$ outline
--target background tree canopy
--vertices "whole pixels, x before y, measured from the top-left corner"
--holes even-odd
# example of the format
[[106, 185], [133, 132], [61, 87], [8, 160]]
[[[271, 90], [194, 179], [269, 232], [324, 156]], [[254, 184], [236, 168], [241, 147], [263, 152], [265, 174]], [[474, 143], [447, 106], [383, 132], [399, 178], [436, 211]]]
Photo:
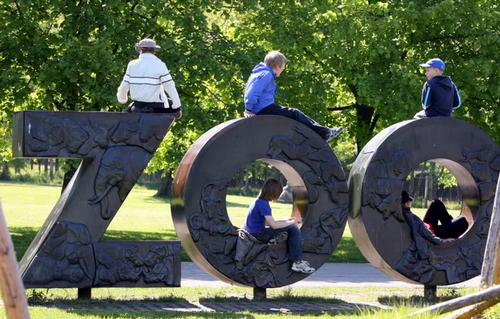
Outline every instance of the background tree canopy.
[[[2, 27], [0, 31], [0, 95], [1, 135], [10, 136], [13, 111], [32, 110], [120, 111], [124, 108], [116, 100], [115, 94], [128, 62], [138, 56], [133, 45], [143, 37], [153, 37], [162, 48], [158, 55], [167, 65], [175, 81], [182, 101], [184, 116], [174, 127], [150, 164], [149, 172], [175, 169], [187, 149], [203, 132], [224, 121], [241, 116], [243, 109], [243, 86], [253, 67], [273, 48], [282, 51], [289, 60], [286, 70], [277, 81], [279, 87], [277, 103], [299, 108], [323, 124], [331, 126], [344, 125], [347, 129], [337, 146], [339, 158], [351, 162], [364, 145], [375, 133], [394, 123], [411, 118], [421, 109], [419, 96], [426, 77], [418, 65], [434, 57], [440, 57], [447, 64], [446, 75], [451, 75], [461, 94], [464, 106], [454, 112], [454, 116], [475, 124], [500, 142], [499, 116], [500, 82], [496, 61], [500, 61], [500, 10], [497, 0], [406, 0], [394, 1], [330, 0], [288, 1], [244, 0], [240, 1], [192, 0], [91, 1], [19, 0], [0, 3], [0, 16]], [[5, 161], [11, 160], [10, 141], [4, 139], [0, 145], [0, 157]]]

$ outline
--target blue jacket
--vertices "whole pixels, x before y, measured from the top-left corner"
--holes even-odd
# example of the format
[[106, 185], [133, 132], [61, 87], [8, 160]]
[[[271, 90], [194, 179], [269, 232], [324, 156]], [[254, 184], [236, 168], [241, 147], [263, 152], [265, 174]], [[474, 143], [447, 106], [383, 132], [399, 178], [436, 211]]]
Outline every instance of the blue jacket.
[[434, 117], [439, 116], [450, 117], [453, 109], [459, 108], [461, 105], [461, 100], [457, 89], [449, 76], [437, 76], [426, 82], [423, 88], [422, 95], [422, 106], [424, 109], [427, 117]]
[[278, 88], [274, 80], [275, 76], [274, 71], [265, 64], [261, 62], [253, 69], [252, 73], [247, 82], [245, 88], [245, 94], [244, 98], [245, 108], [254, 114], [258, 113], [264, 108], [274, 103], [275, 94]]

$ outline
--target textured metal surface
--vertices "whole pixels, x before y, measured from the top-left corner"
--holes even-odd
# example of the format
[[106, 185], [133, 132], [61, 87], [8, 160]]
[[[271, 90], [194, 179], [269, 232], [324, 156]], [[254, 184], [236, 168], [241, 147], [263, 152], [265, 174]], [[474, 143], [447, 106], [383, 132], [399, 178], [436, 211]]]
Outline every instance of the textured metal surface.
[[[497, 144], [486, 134], [475, 126], [457, 119], [440, 117], [408, 121], [396, 124], [382, 131], [369, 142], [360, 153], [349, 175], [350, 207], [349, 225], [356, 243], [363, 254], [378, 269], [394, 278], [409, 282], [433, 285], [447, 285], [462, 282], [480, 274], [484, 250], [488, 233], [491, 212], [500, 165], [500, 150]], [[462, 213], [474, 221], [466, 233], [453, 242], [436, 245], [427, 242], [429, 253], [428, 258], [421, 258], [408, 226], [402, 217], [401, 194], [404, 182], [411, 170], [424, 161], [434, 161], [445, 167], [456, 177], [464, 202]]]
[[44, 112], [28, 111], [16, 113], [14, 119], [13, 153], [15, 157], [56, 158], [83, 158], [82, 163], [23, 257], [20, 263], [21, 274], [26, 287], [66, 287], [87, 288], [95, 286], [180, 286], [180, 245], [179, 241], [165, 242], [98, 242], [168, 131], [174, 120], [174, 116], [163, 114], [138, 114], [91, 112]]
[[301, 228], [304, 257], [317, 269], [328, 259], [340, 241], [348, 215], [348, 192], [345, 174], [332, 149], [314, 132], [296, 121], [278, 116], [258, 116], [247, 119], [238, 119], [221, 124], [207, 132], [196, 141], [181, 161], [175, 178], [171, 202], [173, 218], [177, 234], [190, 257], [205, 271], [214, 277], [226, 282], [239, 285], [264, 288], [285, 286], [303, 279], [308, 275], [291, 272], [291, 262], [287, 259], [286, 243], [267, 245], [257, 242], [240, 242], [246, 240], [238, 237], [238, 229], [231, 223], [230, 214], [226, 208], [226, 194], [229, 181], [241, 167], [258, 160], [266, 162], [278, 168], [285, 176], [292, 189], [294, 204], [291, 215], [305, 217]]

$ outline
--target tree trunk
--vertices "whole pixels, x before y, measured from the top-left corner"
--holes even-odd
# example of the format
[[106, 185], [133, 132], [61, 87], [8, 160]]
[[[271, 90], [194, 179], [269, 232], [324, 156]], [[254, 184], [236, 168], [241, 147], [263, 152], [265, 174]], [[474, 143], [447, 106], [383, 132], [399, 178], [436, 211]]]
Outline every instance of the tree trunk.
[[423, 168], [421, 172], [420, 173], [417, 185], [416, 192], [412, 195], [416, 198], [414, 199], [418, 198], [419, 194], [420, 194], [422, 179], [423, 179], [422, 177], [426, 170], [426, 162], [424, 162]]
[[437, 198], [437, 177], [435, 176], [436, 174], [436, 163], [434, 162], [430, 162], [430, 176], [429, 195], [429, 200], [434, 200], [432, 199]]
[[0, 179], [5, 180], [9, 180], [10, 178], [10, 174], [8, 164], [6, 161], [4, 161], [2, 167], [2, 172], [0, 178]]
[[[365, 105], [356, 105], [357, 122], [358, 128], [356, 134], [357, 154], [359, 154], [364, 146], [370, 139], [372, 133], [375, 127], [378, 117], [379, 116], [374, 117], [375, 109], [372, 107]], [[353, 90], [353, 88], [350, 89]]]
[[64, 174], [64, 178], [62, 187], [61, 194], [62, 194], [69, 183], [76, 172], [77, 168], [72, 166], [69, 171]]
[[413, 168], [411, 172], [411, 176], [410, 180], [408, 193], [410, 194], [414, 194], [414, 172]]
[[52, 159], [49, 160], [50, 164], [50, 180], [53, 181], [54, 179], [54, 160]]
[[245, 172], [245, 186], [244, 184], [245, 190], [245, 194], [248, 194], [249, 188], [249, 173], [250, 165], [251, 164], [247, 165]]
[[425, 207], [429, 206], [428, 205], [428, 201], [429, 187], [429, 176], [428, 174], [425, 178], [425, 186], [424, 197]]
[[173, 180], [172, 174], [172, 170], [168, 170], [164, 178], [163, 176], [161, 179], [161, 183], [156, 195], [160, 197], [167, 198], [169, 198], [171, 193], [171, 189]]
[[237, 187], [240, 188], [244, 187], [245, 183], [245, 167], [240, 168], [238, 175], [239, 173], [237, 184], [238, 182]]
[[58, 173], [59, 171], [59, 159], [55, 159], [55, 172]]

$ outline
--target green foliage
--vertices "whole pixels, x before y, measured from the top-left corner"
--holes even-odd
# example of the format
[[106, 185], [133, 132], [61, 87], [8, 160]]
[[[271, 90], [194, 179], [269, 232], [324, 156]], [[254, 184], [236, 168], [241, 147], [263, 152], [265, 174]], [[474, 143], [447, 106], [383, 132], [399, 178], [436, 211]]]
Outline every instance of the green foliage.
[[[239, 46], [221, 34], [219, 27], [209, 22], [208, 13], [218, 10], [225, 2], [216, 0], [204, 1], [81, 1], [76, 2], [43, 0], [6, 3], [0, 9], [0, 17], [3, 27], [0, 34], [0, 68], [4, 70], [0, 83], [0, 94], [4, 97], [0, 102], [0, 113], [7, 128], [11, 128], [13, 111], [29, 110], [120, 111], [123, 107], [118, 104], [115, 96], [116, 90], [122, 79], [128, 61], [137, 57], [133, 44], [145, 36], [153, 37], [164, 49], [157, 54], [167, 65], [171, 72], [178, 88], [184, 108], [184, 119], [175, 125], [167, 140], [163, 143], [149, 167], [149, 172], [161, 169], [175, 168], [189, 146], [204, 132], [215, 125], [235, 116], [238, 112], [236, 105], [241, 102], [242, 79], [239, 63], [246, 58]], [[9, 144], [6, 140], [0, 147], [2, 160], [10, 160]]]
[[[287, 70], [279, 81], [282, 89], [278, 95], [279, 100], [302, 109], [322, 123], [333, 125], [341, 124], [345, 125], [351, 138], [355, 137], [359, 147], [365, 144], [374, 132], [400, 121], [412, 118], [420, 109], [420, 94], [422, 86], [426, 79], [418, 65], [430, 58], [438, 56], [447, 63], [447, 74], [452, 76], [462, 94], [463, 106], [455, 115], [479, 126], [500, 140], [498, 129], [495, 125], [500, 112], [495, 112], [498, 106], [500, 90], [498, 68], [494, 68], [492, 63], [500, 58], [500, 40], [497, 27], [500, 17], [497, 3], [493, 1], [460, 0], [430, 1], [414, 1], [410, 0], [381, 2], [359, 0], [351, 1], [333, 0], [296, 2], [257, 2], [241, 11], [241, 16], [234, 24], [234, 35], [249, 42], [249, 51], [259, 55], [258, 47], [280, 49], [290, 60]], [[331, 110], [342, 110], [342, 114], [332, 114]]]
[[83, 1], [25, 0], [4, 3], [0, 8], [0, 66], [2, 73], [0, 80], [0, 134], [7, 137], [0, 142], [0, 160], [11, 161], [10, 139], [13, 111], [26, 110], [119, 111], [124, 107], [117, 103], [115, 94], [128, 62], [137, 56], [133, 44], [145, 36], [154, 38], [164, 49], [157, 54], [170, 69], [181, 97], [184, 116], [172, 129], [149, 165], [147, 172], [175, 170], [183, 155], [198, 137], [217, 124], [238, 117], [243, 110], [243, 86], [253, 67], [261, 61], [268, 50], [278, 49], [288, 57], [289, 65], [278, 81], [277, 103], [299, 108], [322, 124], [330, 126], [344, 125], [347, 129], [337, 146], [349, 165], [354, 153], [347, 149], [355, 147], [354, 154], [378, 131], [394, 123], [410, 118], [420, 110], [420, 94], [425, 78], [418, 64], [438, 55], [448, 64], [445, 74], [451, 75], [462, 95], [463, 105], [454, 115], [480, 127], [500, 142], [499, 116], [500, 75], [495, 63], [500, 59], [500, 41], [498, 30], [500, 15], [497, 2], [492, 0], [394, 1], [337, 0], [283, 1], [244, 0], [128, 1]]

